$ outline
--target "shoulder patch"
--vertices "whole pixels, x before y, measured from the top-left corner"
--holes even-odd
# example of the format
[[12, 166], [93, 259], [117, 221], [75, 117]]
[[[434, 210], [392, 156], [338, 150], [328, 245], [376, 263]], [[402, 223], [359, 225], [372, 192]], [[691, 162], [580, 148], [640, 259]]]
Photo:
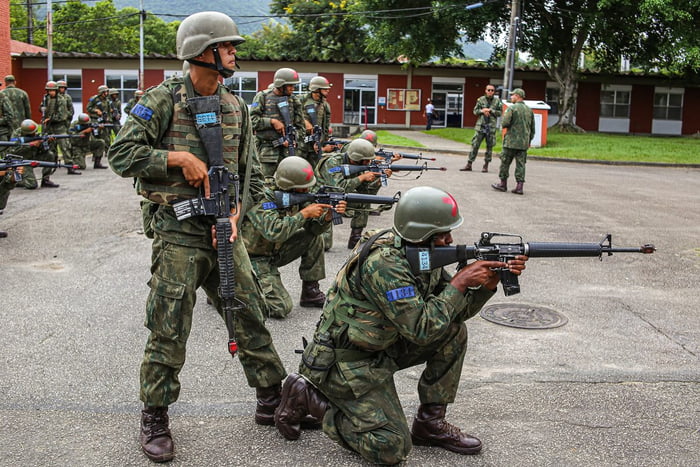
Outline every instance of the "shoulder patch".
[[139, 103], [133, 107], [131, 111], [131, 115], [134, 115], [143, 119], [147, 121], [151, 120], [153, 114], [153, 110]]
[[403, 287], [387, 291], [386, 295], [389, 302], [393, 302], [403, 298], [410, 298], [415, 296], [415, 288], [412, 286]]
[[250, 108], [255, 108], [259, 106], [259, 103], [257, 102], [253, 102], [250, 106]]
[[265, 210], [277, 209], [277, 205], [275, 202], [269, 201], [270, 202], [266, 202], [262, 203], [262, 208]]

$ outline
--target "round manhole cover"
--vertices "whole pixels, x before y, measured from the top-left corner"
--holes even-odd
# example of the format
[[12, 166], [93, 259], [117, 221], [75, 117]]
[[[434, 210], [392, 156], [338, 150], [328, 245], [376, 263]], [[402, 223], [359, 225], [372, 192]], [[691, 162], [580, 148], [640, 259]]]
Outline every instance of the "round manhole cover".
[[530, 329], [547, 329], [559, 327], [564, 325], [568, 322], [568, 318], [562, 314], [554, 310], [538, 306], [519, 304], [495, 304], [483, 308], [480, 313], [481, 317], [491, 322], [501, 325], [512, 327]]

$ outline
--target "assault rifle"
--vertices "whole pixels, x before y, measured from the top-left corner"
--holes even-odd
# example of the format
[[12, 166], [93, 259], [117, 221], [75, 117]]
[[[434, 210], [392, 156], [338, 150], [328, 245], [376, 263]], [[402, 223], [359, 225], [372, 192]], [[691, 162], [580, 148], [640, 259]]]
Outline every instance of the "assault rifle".
[[91, 128], [94, 136], [99, 136], [99, 130], [102, 128], [115, 127], [119, 125], [107, 123], [100, 123], [99, 120], [104, 120], [101, 118], [96, 122], [92, 122], [77, 124], [74, 128], [79, 132], [88, 128]]
[[[314, 193], [305, 193], [291, 192], [276, 190], [274, 193], [276, 206], [286, 208], [291, 206], [303, 204], [309, 202], [323, 204], [328, 204], [334, 207], [341, 201], [346, 201], [347, 204], [375, 204], [392, 205], [398, 201], [400, 197], [400, 192], [397, 192], [393, 197], [389, 197], [366, 194], [354, 193], [345, 193], [329, 186], [324, 186]], [[342, 217], [333, 209], [332, 216], [333, 224], [337, 225], [342, 224]]]
[[324, 147], [326, 145], [331, 145], [337, 147], [335, 148], [340, 148], [345, 145], [350, 143], [351, 141], [350, 140], [346, 140], [336, 139], [331, 137], [330, 139], [324, 142], [323, 143]]
[[488, 138], [491, 136], [491, 127], [488, 116], [485, 121], [482, 125], [480, 131], [482, 134]]
[[[78, 169], [80, 166], [73, 164], [66, 164], [43, 161], [32, 160], [24, 159], [20, 156], [12, 154], [5, 154], [0, 160], [0, 171], [4, 171], [20, 167], [38, 167], [61, 168]], [[13, 172], [15, 182], [20, 182], [22, 179], [22, 175], [15, 170]]]
[[329, 173], [342, 173], [346, 178], [360, 173], [369, 171], [375, 173], [380, 174], [382, 186], [387, 186], [387, 177], [384, 170], [391, 170], [392, 172], [411, 171], [420, 172], [417, 178], [421, 176], [423, 171], [432, 170], [446, 171], [446, 167], [430, 167], [425, 163], [418, 165], [407, 165], [389, 164], [377, 160], [373, 160], [367, 165], [356, 165], [344, 164], [327, 169]]
[[308, 144], [316, 144], [316, 152], [317, 160], [321, 158], [323, 154], [322, 143], [323, 130], [318, 124], [318, 116], [316, 112], [316, 106], [312, 104], [305, 106], [313, 127], [313, 133], [305, 138], [304, 142]]
[[400, 156], [400, 158], [414, 160], [423, 160], [436, 161], [436, 159], [424, 156], [420, 154], [397, 153], [386, 151], [382, 148], [378, 149], [380, 150], [375, 151], [375, 155], [382, 157], [386, 163], [391, 163], [393, 157], [396, 155]]
[[285, 135], [273, 142], [273, 147], [278, 147], [282, 145], [286, 142], [288, 142], [288, 156], [295, 156], [296, 138], [296, 129], [293, 123], [292, 117], [290, 112], [288, 99], [286, 98], [279, 100], [277, 105], [285, 125]]
[[49, 140], [54, 139], [77, 138], [81, 136], [66, 134], [46, 134], [44, 135], [26, 136], [14, 137], [7, 141], [0, 142], [0, 146], [26, 146], [35, 141], [42, 141], [42, 147], [45, 151], [49, 151], [51, 149], [49, 145]]
[[[524, 243], [520, 235], [486, 232], [482, 232], [479, 242], [472, 246], [464, 245], [437, 247], [432, 248], [413, 246], [406, 246], [406, 256], [414, 275], [425, 272], [454, 263], [458, 263], [457, 270], [467, 265], [467, 261], [473, 259], [479, 260], [507, 262], [519, 255], [525, 255], [531, 258], [546, 257], [598, 257], [602, 260], [604, 254], [611, 255], [615, 253], [638, 253], [651, 254], [656, 250], [653, 244], [645, 244], [638, 248], [613, 248], [611, 242], [611, 234], [607, 234], [599, 243], [574, 243], [532, 242]], [[512, 273], [506, 268], [498, 268], [500, 279], [506, 296], [517, 294], [520, 290], [518, 276]], [[510, 237], [519, 239], [519, 242], [503, 243], [492, 243], [493, 237]]]
[[[220, 104], [219, 95], [190, 98], [186, 101], [195, 121], [200, 138], [206, 149], [209, 160], [209, 168], [208, 175], [210, 187], [210, 197], [205, 197], [203, 185], [199, 190], [199, 194], [196, 198], [183, 200], [172, 204], [177, 220], [183, 220], [195, 216], [214, 216], [216, 224], [217, 258], [219, 270], [219, 285], [218, 294], [222, 301], [222, 309], [229, 336], [228, 351], [233, 357], [239, 348], [235, 339], [235, 329], [234, 318], [236, 312], [245, 308], [246, 304], [235, 296], [235, 282], [233, 252], [233, 244], [229, 242], [233, 228], [230, 220], [232, 203], [239, 210], [239, 176], [230, 172], [225, 165], [223, 157], [223, 134], [218, 118], [220, 114]], [[229, 184], [233, 185], [233, 194], [229, 190]]]

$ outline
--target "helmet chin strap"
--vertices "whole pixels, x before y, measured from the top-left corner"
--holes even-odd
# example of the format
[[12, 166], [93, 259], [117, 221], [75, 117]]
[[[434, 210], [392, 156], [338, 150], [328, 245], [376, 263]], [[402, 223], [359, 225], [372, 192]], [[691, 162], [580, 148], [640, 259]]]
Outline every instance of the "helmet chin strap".
[[[220, 75], [226, 78], [233, 76], [235, 70], [226, 68], [223, 66], [219, 52], [217, 44], [211, 45], [211, 48], [215, 62], [214, 64], [200, 61], [193, 59], [186, 59], [191, 64], [207, 68], [217, 71]], [[240, 68], [236, 59], [235, 67]]]

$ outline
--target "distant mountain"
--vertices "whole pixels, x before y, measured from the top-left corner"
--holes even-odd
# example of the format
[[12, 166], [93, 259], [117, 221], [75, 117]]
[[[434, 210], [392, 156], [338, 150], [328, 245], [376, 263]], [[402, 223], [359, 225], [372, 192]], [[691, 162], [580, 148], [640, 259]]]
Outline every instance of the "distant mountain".
[[[193, 13], [204, 11], [219, 11], [232, 17], [238, 26], [241, 34], [249, 34], [261, 28], [261, 24], [268, 22], [270, 0], [220, 0], [216, 2], [200, 0], [143, 0], [143, 5], [145, 10], [157, 15], [167, 22], [181, 20]], [[114, 4], [118, 10], [127, 7], [140, 8], [140, 0], [114, 0]]]

